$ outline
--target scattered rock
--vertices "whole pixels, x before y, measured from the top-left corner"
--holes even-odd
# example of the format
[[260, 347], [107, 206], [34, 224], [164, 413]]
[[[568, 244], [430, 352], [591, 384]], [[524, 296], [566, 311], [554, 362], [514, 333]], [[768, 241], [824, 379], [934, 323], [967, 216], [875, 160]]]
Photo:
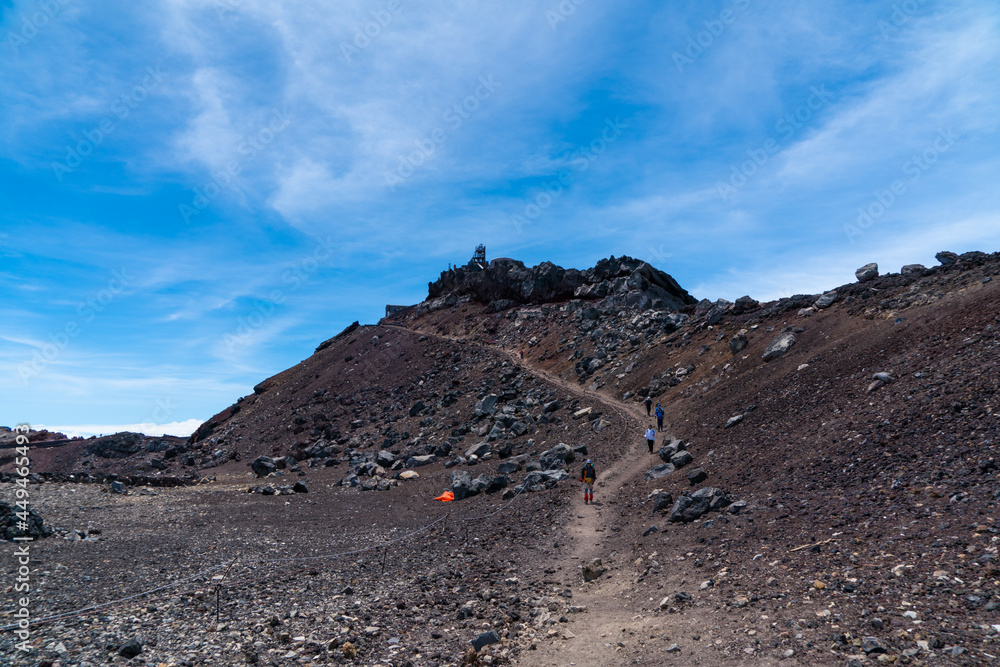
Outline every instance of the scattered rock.
[[838, 293], [835, 291], [824, 292], [814, 303], [814, 306], [819, 309], [824, 309], [834, 304], [838, 297]]
[[954, 264], [958, 261], [959, 257], [956, 253], [948, 251], [937, 252], [935, 256], [942, 266], [948, 266]]
[[855, 274], [858, 281], [862, 283], [873, 280], [879, 276], [879, 272], [877, 263], [869, 263], [856, 270]]
[[32, 507], [28, 508], [27, 526], [21, 526], [22, 520], [16, 516], [21, 509], [0, 500], [0, 538], [7, 540], [13, 540], [20, 537], [29, 537], [33, 539], [40, 539], [51, 536], [54, 532], [52, 528], [45, 525], [41, 515]]
[[707, 479], [708, 475], [703, 468], [699, 467], [689, 471], [686, 476], [691, 486], [694, 486], [703, 482]]
[[118, 655], [127, 658], [132, 658], [142, 654], [142, 645], [136, 638], [132, 638], [120, 646], [118, 650]]
[[743, 333], [739, 333], [730, 340], [729, 345], [732, 354], [735, 355], [742, 351], [748, 345], [748, 339]]
[[581, 566], [581, 569], [584, 580], [588, 582], [593, 581], [605, 574], [607, 570], [603, 565], [601, 559], [595, 558], [591, 562]]
[[250, 463], [250, 466], [254, 474], [259, 478], [265, 477], [269, 474], [276, 471], [278, 468], [274, 459], [266, 456], [259, 456]]
[[679, 451], [671, 457], [670, 462], [675, 468], [681, 468], [693, 461], [693, 456], [687, 451]]
[[490, 630], [481, 634], [471, 641], [474, 648], [477, 652], [492, 644], [498, 643], [501, 641], [499, 636], [496, 631]]
[[796, 341], [796, 336], [794, 332], [783, 332], [768, 345], [763, 355], [763, 361], [769, 362], [780, 357], [786, 353], [790, 347], [794, 345]]
[[571, 463], [575, 460], [575, 453], [567, 444], [560, 443], [544, 452], [539, 458], [539, 462], [544, 470], [550, 470], [563, 467], [565, 465]]
[[871, 655], [872, 654], [881, 654], [887, 652], [887, 648], [878, 638], [871, 636], [867, 636], [862, 639], [861, 647], [865, 654]]
[[422, 455], [420, 456], [412, 456], [406, 461], [405, 468], [413, 468], [433, 464], [438, 459], [433, 455]]
[[659, 479], [664, 477], [675, 471], [675, 467], [669, 463], [664, 463], [653, 468], [647, 471], [644, 476], [645, 480]]
[[674, 502], [672, 494], [668, 492], [660, 492], [655, 496], [653, 503], [653, 512], [659, 512], [664, 511], [672, 506]]

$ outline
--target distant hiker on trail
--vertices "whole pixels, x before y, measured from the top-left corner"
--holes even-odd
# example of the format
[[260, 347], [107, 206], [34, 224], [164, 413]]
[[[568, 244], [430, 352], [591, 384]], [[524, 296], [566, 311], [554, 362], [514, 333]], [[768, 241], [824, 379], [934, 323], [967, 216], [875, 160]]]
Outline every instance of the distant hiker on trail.
[[524, 354], [523, 349], [519, 351], [519, 355], [521, 360], [523, 360], [524, 356]]
[[584, 502], [588, 504], [593, 502], [593, 485], [596, 479], [596, 472], [591, 460], [592, 459], [587, 459], [581, 474], [580, 480], [583, 484]]
[[656, 405], [655, 415], [657, 419], [657, 428], [662, 431], [663, 425], [664, 411], [659, 402]]
[[647, 416], [650, 416], [651, 412], [652, 403], [652, 399], [648, 396], [644, 400]]
[[650, 454], [652, 454], [654, 449], [656, 433], [651, 424], [645, 433], [646, 438], [649, 451]]

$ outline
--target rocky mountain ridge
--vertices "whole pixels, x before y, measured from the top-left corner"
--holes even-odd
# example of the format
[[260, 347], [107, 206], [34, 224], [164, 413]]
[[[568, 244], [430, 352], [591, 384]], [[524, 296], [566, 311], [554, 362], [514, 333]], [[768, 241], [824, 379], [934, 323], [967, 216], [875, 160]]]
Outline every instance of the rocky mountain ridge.
[[437, 281], [429, 283], [427, 311], [453, 305], [463, 296], [485, 305], [487, 312], [498, 312], [516, 305], [539, 304], [578, 299], [595, 301], [603, 308], [622, 308], [679, 310], [696, 302], [672, 277], [643, 261], [625, 256], [618, 258], [611, 256], [587, 270], [564, 269], [547, 261], [528, 269], [520, 260], [498, 259], [485, 268], [471, 266], [457, 267], [443, 272]]

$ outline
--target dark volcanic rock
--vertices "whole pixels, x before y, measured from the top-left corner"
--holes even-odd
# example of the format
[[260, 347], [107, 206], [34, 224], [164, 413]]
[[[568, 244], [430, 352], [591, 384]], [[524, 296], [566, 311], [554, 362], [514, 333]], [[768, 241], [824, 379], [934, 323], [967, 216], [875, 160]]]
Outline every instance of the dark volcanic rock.
[[277, 464], [273, 458], [264, 456], [260, 456], [251, 462], [250, 466], [255, 475], [259, 478], [264, 477], [278, 469]]
[[147, 438], [140, 433], [122, 432], [96, 439], [93, 443], [88, 444], [85, 450], [85, 454], [91, 454], [105, 458], [116, 459], [125, 458], [143, 450]]
[[763, 361], [768, 362], [783, 356], [796, 342], [796, 335], [792, 332], [783, 332], [768, 345], [763, 355]]
[[659, 512], [664, 511], [672, 506], [674, 502], [672, 494], [668, 492], [661, 492], [656, 495], [653, 504], [653, 512]]
[[491, 311], [501, 310], [509, 304], [540, 304], [577, 298], [588, 299], [601, 299], [601, 308], [658, 308], [675, 310], [696, 302], [673, 278], [643, 261], [627, 257], [611, 257], [599, 261], [593, 268], [583, 271], [562, 268], [547, 261], [528, 269], [522, 262], [512, 260], [496, 261], [484, 269], [477, 266], [458, 267], [441, 273], [440, 279], [428, 285], [428, 309], [433, 310], [431, 303], [445, 295], [467, 296], [482, 304], [490, 304]]
[[873, 280], [879, 276], [879, 272], [877, 263], [870, 263], [858, 268], [855, 273], [858, 282], [867, 282]]
[[563, 465], [574, 462], [575, 454], [571, 448], [567, 445], [561, 443], [542, 453], [539, 461], [543, 470], [549, 470], [562, 467]]
[[142, 653], [142, 644], [136, 639], [134, 638], [127, 641], [118, 648], [118, 653], [121, 657], [130, 658], [136, 657]]
[[493, 644], [500, 642], [500, 638], [496, 631], [490, 630], [483, 633], [478, 636], [471, 642], [476, 651], [480, 651], [487, 646]]
[[53, 534], [53, 529], [45, 525], [41, 516], [34, 508], [28, 507], [27, 520], [23, 521], [24, 527], [20, 526], [22, 519], [18, 517], [16, 513], [21, 512], [19, 508], [0, 501], [0, 538], [11, 540], [18, 537], [29, 537], [33, 539], [42, 539]]
[[698, 467], [689, 471], [686, 476], [690, 484], [694, 486], [706, 480], [708, 476], [703, 468]]

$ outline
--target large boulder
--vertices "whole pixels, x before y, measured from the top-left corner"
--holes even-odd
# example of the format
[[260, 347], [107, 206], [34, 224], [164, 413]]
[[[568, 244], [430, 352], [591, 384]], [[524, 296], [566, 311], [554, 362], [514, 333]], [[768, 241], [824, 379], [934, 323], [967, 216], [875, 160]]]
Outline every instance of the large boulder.
[[278, 469], [277, 463], [273, 458], [265, 456], [259, 456], [250, 463], [251, 468], [256, 477], [260, 478], [265, 477]]
[[451, 490], [456, 501], [461, 500], [474, 494], [472, 490], [472, 477], [468, 472], [461, 470], [451, 472]]
[[563, 443], [560, 443], [550, 449], [545, 451], [539, 458], [540, 466], [545, 470], [560, 468], [569, 463], [573, 462], [575, 458], [575, 454], [569, 446]]
[[420, 456], [412, 456], [407, 459], [405, 466], [407, 468], [414, 468], [432, 464], [438, 459], [433, 455], [422, 455]]
[[836, 300], [839, 294], [835, 291], [830, 291], [821, 295], [813, 304], [817, 309], [824, 309], [830, 307]]
[[732, 312], [735, 315], [739, 315], [757, 310], [760, 306], [759, 302], [748, 295], [737, 298], [733, 305]]
[[487, 454], [491, 452], [491, 447], [489, 443], [485, 442], [481, 442], [471, 446], [465, 451], [464, 456], [467, 459], [475, 456], [480, 459]]
[[686, 444], [681, 439], [674, 439], [662, 446], [658, 451], [658, 455], [665, 463], [670, 463], [673, 456], [686, 448]]
[[649, 480], [662, 478], [675, 471], [675, 467], [669, 463], [665, 463], [648, 470], [644, 475], [644, 479]]
[[725, 492], [717, 488], [711, 487], [704, 487], [691, 494], [692, 498], [698, 500], [705, 499], [708, 503], [708, 511], [720, 511], [732, 503]]
[[956, 253], [948, 251], [944, 251], [936, 253], [935, 257], [940, 263], [941, 265], [946, 266], [954, 264], [958, 261], [959, 257]]
[[773, 340], [767, 347], [763, 355], [763, 361], [769, 362], [782, 356], [786, 353], [791, 346], [795, 344], [796, 340], [795, 332], [787, 331], [781, 334]]
[[682, 450], [674, 454], [670, 459], [670, 463], [676, 468], [684, 467], [693, 461], [693, 456], [687, 451]]
[[484, 489], [485, 493], [490, 494], [495, 493], [509, 486], [510, 484], [510, 479], [504, 475], [501, 474], [488, 479]]
[[477, 402], [474, 408], [474, 412], [475, 416], [479, 417], [487, 415], [492, 415], [496, 411], [498, 400], [498, 396], [494, 394], [489, 394]]
[[28, 537], [34, 539], [41, 539], [52, 535], [54, 531], [51, 527], [45, 525], [41, 515], [32, 507], [28, 508], [26, 521], [17, 516], [21, 509], [0, 500], [0, 538], [11, 541], [17, 538]]
[[672, 494], [668, 492], [660, 492], [655, 497], [653, 503], [653, 512], [661, 512], [671, 507], [674, 502]]
[[873, 280], [879, 276], [879, 272], [877, 263], [869, 263], [856, 270], [855, 274], [858, 281], [862, 283]]
[[684, 491], [674, 504], [669, 517], [670, 522], [682, 522], [687, 523], [696, 520], [709, 510], [711, 499], [701, 496], [696, 498], [691, 494], [686, 491]]

